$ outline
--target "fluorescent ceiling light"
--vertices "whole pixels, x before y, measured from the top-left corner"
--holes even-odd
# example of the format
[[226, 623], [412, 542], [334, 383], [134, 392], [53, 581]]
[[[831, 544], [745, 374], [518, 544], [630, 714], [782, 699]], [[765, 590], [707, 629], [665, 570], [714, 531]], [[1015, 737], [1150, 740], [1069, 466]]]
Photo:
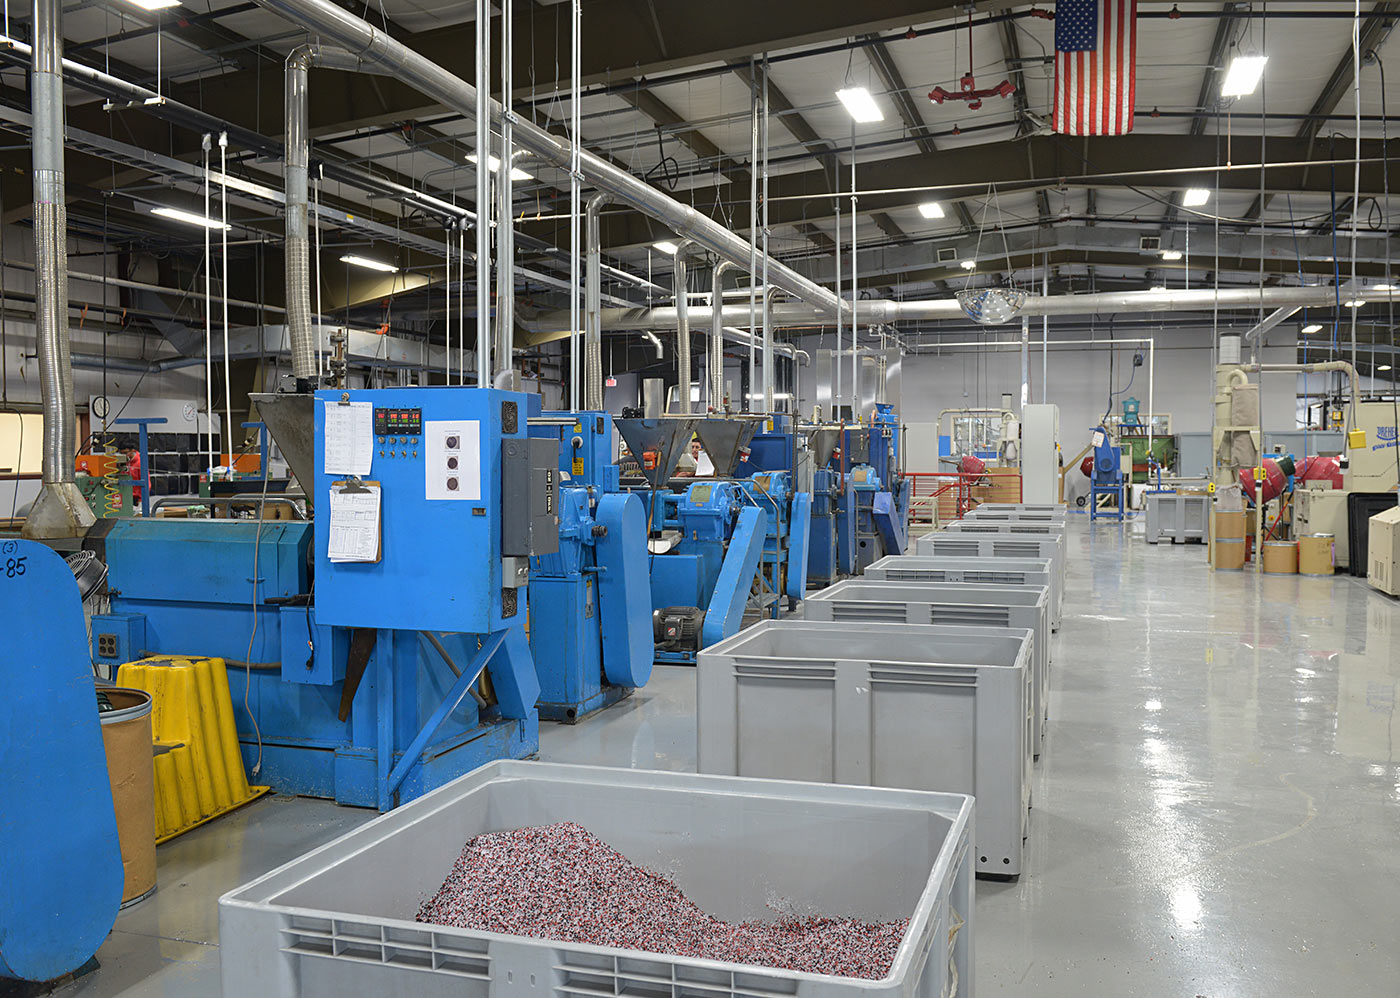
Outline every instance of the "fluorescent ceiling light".
[[976, 264], [975, 260], [963, 260], [960, 265], [963, 269], [971, 271], [976, 269]]
[[836, 93], [836, 97], [840, 100], [857, 123], [868, 123], [882, 121], [884, 117], [883, 113], [868, 89], [863, 87], [839, 89]]
[[1400, 286], [1387, 283], [1373, 285], [1373, 290], [1390, 292], [1400, 290]]
[[1182, 251], [1168, 249], [1161, 252], [1161, 258], [1165, 261], [1177, 261], [1182, 259], [1183, 255]]
[[1375, 369], [1379, 372], [1388, 372], [1392, 370], [1392, 365], [1380, 365]]
[[1267, 56], [1249, 56], [1237, 55], [1232, 59], [1221, 86], [1221, 97], [1240, 97], [1253, 94], [1259, 83], [1268, 60]]
[[174, 220], [215, 230], [231, 228], [220, 221], [201, 214], [168, 207], [156, 207], [149, 210], [152, 214]]
[[[791, 400], [794, 396], [789, 392], [774, 392], [773, 397], [774, 401], [783, 400], [781, 401]], [[751, 400], [760, 399], [764, 397], [761, 393], [749, 393], [747, 397]]]
[[1207, 203], [1210, 197], [1210, 191], [1206, 189], [1197, 188], [1193, 188], [1185, 191], [1182, 197], [1182, 205], [1185, 207], [1198, 207]]
[[1154, 285], [1148, 289], [1152, 292], [1165, 292], [1169, 289], [1164, 285]]
[[1356, 309], [1360, 308], [1366, 303], [1360, 299], [1350, 299], [1343, 303], [1345, 307]]
[[366, 269], [387, 273], [397, 273], [399, 268], [391, 264], [371, 258], [347, 253], [339, 258], [341, 262]]
[[129, 0], [133, 5], [144, 10], [151, 11], [166, 9], [180, 5], [179, 0]]
[[926, 202], [919, 205], [918, 209], [922, 217], [926, 219], [937, 219], [945, 217], [945, 212], [943, 206], [937, 202]]
[[676, 253], [678, 249], [677, 244], [671, 241], [662, 240], [653, 244], [655, 249], [665, 254], [672, 255]]
[[[512, 180], [529, 180], [534, 179], [531, 174], [517, 167], [512, 166], [510, 175]], [[500, 163], [499, 157], [493, 154], [488, 154], [488, 168], [490, 172], [495, 173], [499, 171]], [[478, 163], [478, 155], [469, 153], [466, 158], [468, 162], [474, 164]]]
[[1323, 329], [1322, 324], [1312, 323], [1305, 325], [1302, 329], [1302, 333], [1307, 335], [1319, 332]]

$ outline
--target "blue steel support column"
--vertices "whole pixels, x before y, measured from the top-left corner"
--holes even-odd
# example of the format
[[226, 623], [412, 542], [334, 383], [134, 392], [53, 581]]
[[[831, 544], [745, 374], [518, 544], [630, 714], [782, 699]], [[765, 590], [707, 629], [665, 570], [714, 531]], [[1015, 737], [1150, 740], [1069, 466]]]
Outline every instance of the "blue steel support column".
[[115, 419], [114, 425], [138, 425], [138, 450], [140, 457], [142, 472], [142, 516], [149, 516], [150, 486], [150, 479], [148, 437], [148, 424], [164, 424], [168, 421], [162, 417], [133, 418]]

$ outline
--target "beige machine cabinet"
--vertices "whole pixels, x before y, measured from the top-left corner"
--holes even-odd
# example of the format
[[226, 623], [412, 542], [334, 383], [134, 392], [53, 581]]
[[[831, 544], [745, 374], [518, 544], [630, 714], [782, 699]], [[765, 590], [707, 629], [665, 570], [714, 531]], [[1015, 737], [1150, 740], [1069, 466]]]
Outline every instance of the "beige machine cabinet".
[[1391, 596], [1400, 596], [1400, 506], [1378, 513], [1370, 519], [1368, 538], [1368, 566], [1367, 579], [1371, 586]]
[[1298, 537], [1317, 534], [1331, 534], [1335, 539], [1335, 559], [1338, 568], [1349, 568], [1349, 558], [1346, 541], [1348, 524], [1347, 503], [1348, 493], [1340, 490], [1299, 488], [1294, 493], [1295, 511], [1294, 533]]

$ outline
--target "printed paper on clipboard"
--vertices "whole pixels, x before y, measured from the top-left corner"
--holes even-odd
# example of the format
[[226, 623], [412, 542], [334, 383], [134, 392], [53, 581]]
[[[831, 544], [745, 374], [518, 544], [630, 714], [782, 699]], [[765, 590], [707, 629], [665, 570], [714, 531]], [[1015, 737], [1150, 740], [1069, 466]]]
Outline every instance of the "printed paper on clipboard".
[[329, 522], [327, 556], [331, 563], [377, 563], [382, 556], [381, 533], [381, 489], [378, 482], [359, 482], [348, 481], [332, 483], [329, 498]]

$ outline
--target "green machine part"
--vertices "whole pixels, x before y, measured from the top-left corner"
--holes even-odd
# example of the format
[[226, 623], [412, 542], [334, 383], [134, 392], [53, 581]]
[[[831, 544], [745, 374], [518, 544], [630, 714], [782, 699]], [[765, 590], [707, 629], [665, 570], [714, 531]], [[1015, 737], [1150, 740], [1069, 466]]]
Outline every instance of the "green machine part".
[[[1151, 478], [1147, 462], [1148, 440], [1146, 436], [1125, 436], [1120, 441], [1131, 449], [1132, 482], [1136, 484], [1148, 483]], [[1174, 469], [1177, 455], [1177, 450], [1175, 436], [1153, 436], [1151, 451], [1158, 463], [1168, 472]]]
[[129, 517], [134, 515], [133, 491], [133, 480], [123, 475], [111, 479], [107, 479], [78, 472], [75, 477], [77, 486], [97, 519], [120, 517]]

